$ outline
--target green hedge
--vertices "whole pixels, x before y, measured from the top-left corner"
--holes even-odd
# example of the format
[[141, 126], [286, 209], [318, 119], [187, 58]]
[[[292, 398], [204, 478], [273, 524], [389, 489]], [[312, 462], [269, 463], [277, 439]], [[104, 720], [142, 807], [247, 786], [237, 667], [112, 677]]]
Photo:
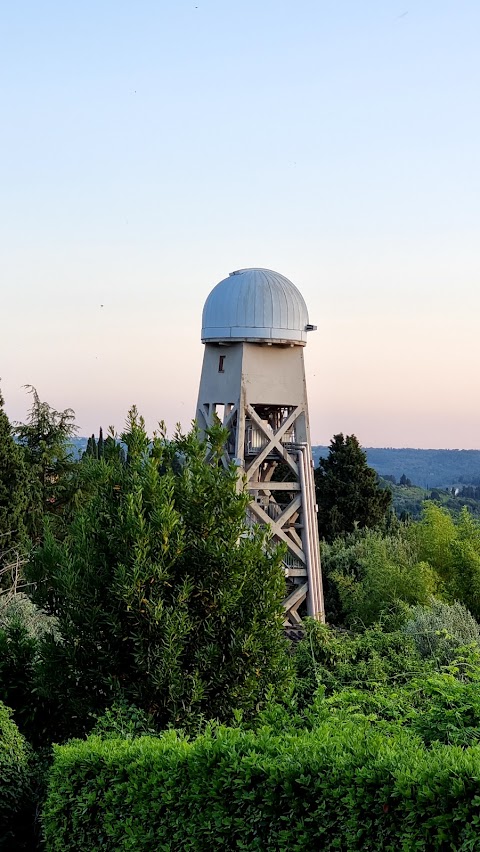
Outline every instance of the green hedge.
[[12, 850], [18, 848], [18, 835], [23, 833], [23, 825], [19, 824], [24, 820], [29, 788], [28, 781], [28, 753], [24, 739], [11, 717], [11, 711], [0, 701], [0, 850]]
[[268, 850], [302, 852], [325, 850], [470, 850], [480, 848], [480, 746], [465, 749], [449, 746], [426, 747], [411, 733], [373, 730], [368, 723], [331, 721], [310, 732], [279, 737], [266, 730], [256, 734], [226, 728], [190, 743], [170, 732], [158, 739], [147, 737], [128, 741], [92, 739], [57, 747], [43, 816], [47, 852], [94, 852], [98, 850], [209, 850]]

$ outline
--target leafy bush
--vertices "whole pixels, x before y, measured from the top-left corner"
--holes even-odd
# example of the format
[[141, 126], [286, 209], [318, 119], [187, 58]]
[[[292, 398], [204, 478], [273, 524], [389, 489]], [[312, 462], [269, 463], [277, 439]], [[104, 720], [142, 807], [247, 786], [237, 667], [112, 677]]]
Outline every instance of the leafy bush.
[[380, 620], [389, 621], [391, 626], [398, 626], [406, 619], [410, 605], [426, 604], [434, 592], [438, 582], [435, 572], [427, 562], [418, 560], [415, 544], [410, 541], [403, 529], [396, 533], [385, 535], [378, 531], [357, 531], [345, 539], [339, 538], [329, 545], [322, 545], [322, 567], [326, 577], [326, 587], [328, 592], [326, 608], [335, 623], [349, 626], [369, 626]]
[[296, 674], [296, 694], [301, 708], [311, 704], [319, 687], [328, 695], [350, 686], [356, 689], [373, 690], [383, 685], [399, 685], [422, 673], [426, 674], [433, 669], [433, 664], [420, 658], [412, 638], [401, 631], [385, 633], [378, 624], [361, 634], [354, 635], [333, 630], [308, 618], [305, 622], [305, 638], [298, 643], [293, 657]]
[[389, 687], [385, 686], [372, 690], [350, 687], [337, 691], [326, 697], [319, 691], [312, 706], [305, 711], [305, 718], [312, 730], [326, 720], [336, 718], [340, 721], [347, 722], [355, 718], [379, 727], [383, 731], [395, 735], [401, 728], [408, 729], [422, 740], [427, 747], [435, 743], [465, 747], [480, 743], [480, 672], [477, 667], [475, 680], [462, 680], [448, 672], [434, 673], [424, 678], [415, 678], [400, 686]]
[[152, 717], [139, 708], [123, 700], [116, 702], [101, 715], [97, 719], [96, 723], [92, 731], [92, 735], [96, 735], [104, 739], [133, 739], [141, 736], [150, 735], [156, 736], [157, 732], [154, 727]]
[[431, 599], [429, 606], [418, 606], [413, 608], [412, 615], [403, 628], [406, 635], [411, 636], [419, 653], [423, 658], [433, 657], [441, 664], [447, 664], [457, 657], [459, 647], [474, 644], [480, 649], [480, 627], [469, 611], [458, 601], [450, 605], [436, 599]]
[[480, 619], [480, 521], [472, 517], [466, 507], [461, 510], [458, 520], [454, 521], [448, 512], [429, 502], [424, 505], [422, 520], [411, 528], [411, 535], [416, 545], [420, 559], [426, 560], [441, 578], [443, 586], [443, 595], [452, 602], [457, 600], [467, 607], [476, 619]]
[[36, 607], [26, 595], [21, 593], [9, 598], [0, 599], [0, 699], [13, 710], [15, 719], [22, 732], [35, 747], [42, 745], [51, 710], [41, 694], [39, 679], [39, 670], [42, 664], [40, 657], [41, 642], [48, 638], [58, 637], [57, 620]]
[[33, 601], [24, 593], [20, 592], [14, 595], [0, 599], [0, 629], [8, 630], [11, 625], [15, 623], [24, 627], [27, 634], [31, 638], [39, 640], [43, 638], [47, 635], [53, 635], [58, 636], [58, 620], [53, 616], [49, 615], [33, 603]]
[[27, 804], [29, 792], [28, 767], [28, 753], [25, 741], [11, 717], [11, 711], [0, 701], [0, 849], [10, 852], [14, 849], [20, 848], [18, 834], [23, 834], [23, 828], [21, 824]]
[[[443, 665], [438, 657], [422, 657], [417, 649], [412, 635], [405, 631], [384, 634], [379, 625], [358, 635], [336, 632], [313, 621], [306, 621], [306, 637], [298, 644], [294, 658], [297, 677], [294, 711], [302, 717], [300, 723], [290, 707], [291, 724], [284, 723], [284, 730], [291, 730], [301, 725], [314, 728], [323, 721], [336, 717], [346, 721], [354, 717], [382, 726], [392, 725], [392, 730], [407, 728], [416, 733], [427, 746], [434, 742], [464, 746], [476, 743], [480, 738], [480, 650], [479, 646], [457, 647], [449, 658], [449, 665]], [[275, 723], [275, 713], [272, 707], [264, 721], [274, 720], [273, 729], [280, 731], [281, 727]], [[287, 709], [279, 707], [276, 712], [280, 722]]]
[[374, 730], [368, 722], [332, 719], [308, 733], [278, 737], [265, 730], [257, 734], [224, 728], [190, 743], [170, 732], [158, 739], [145, 738], [128, 741], [91, 739], [57, 748], [43, 815], [47, 852], [91, 852], [117, 850], [226, 850], [313, 850], [473, 849], [478, 847], [480, 746], [463, 750], [449, 746], [436, 746], [428, 751], [415, 735], [400, 730], [394, 734]]
[[480, 699], [479, 678], [473, 681], [461, 681], [451, 674], [435, 674], [425, 680], [412, 683], [408, 692], [413, 710], [411, 721], [411, 727], [422, 739], [427, 746], [437, 742], [461, 746], [467, 746], [480, 742]]
[[221, 462], [226, 434], [220, 426], [211, 429], [208, 442], [201, 442], [195, 431], [168, 441], [163, 434], [150, 441], [142, 419], [133, 408], [123, 438], [128, 451], [126, 459], [113, 451], [101, 459], [87, 457], [77, 466], [78, 506], [64, 517], [64, 529], [60, 538], [47, 528], [42, 546], [36, 549], [29, 571], [29, 579], [36, 584], [35, 602], [57, 617], [62, 641], [47, 636], [42, 642], [42, 688], [46, 696], [55, 698], [57, 710], [53, 736], [64, 738], [90, 730], [92, 718], [120, 697], [152, 714], [159, 729], [170, 724], [196, 731], [206, 718], [231, 722], [236, 708], [253, 717], [272, 685], [280, 695], [291, 673], [283, 628], [285, 581], [279, 549], [272, 543], [267, 530], [248, 526], [245, 517], [250, 495], [238, 492], [238, 472], [233, 465], [226, 470]]
[[32, 721], [32, 693], [35, 680], [35, 664], [37, 653], [37, 643], [27, 632], [23, 626], [14, 622], [5, 629], [0, 629], [0, 699], [14, 711], [17, 722], [22, 729], [22, 733], [27, 733], [26, 729]]

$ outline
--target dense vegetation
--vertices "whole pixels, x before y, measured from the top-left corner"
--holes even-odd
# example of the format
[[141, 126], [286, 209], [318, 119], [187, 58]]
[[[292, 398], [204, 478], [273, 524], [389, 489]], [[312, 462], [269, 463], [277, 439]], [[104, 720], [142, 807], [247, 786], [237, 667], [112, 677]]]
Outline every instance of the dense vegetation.
[[318, 467], [315, 472], [315, 483], [318, 508], [318, 523], [321, 534], [328, 542], [340, 535], [351, 532], [356, 528], [369, 528], [380, 524], [388, 512], [391, 502], [391, 494], [389, 489], [380, 487], [375, 473], [367, 464], [366, 456], [355, 435], [347, 436], [340, 434], [333, 437], [327, 458], [320, 458]]
[[477, 844], [480, 744], [480, 523], [467, 508], [454, 515], [433, 498], [424, 501], [419, 519], [400, 521], [390, 508], [391, 492], [376, 476], [354, 436], [334, 436], [328, 456], [316, 474], [328, 626], [305, 619], [301, 641], [289, 645], [284, 637], [281, 603], [284, 591], [280, 552], [263, 530], [245, 524], [246, 495], [238, 491], [236, 470], [222, 466], [223, 431], [216, 426], [202, 443], [196, 433], [147, 436], [142, 418], [132, 408], [122, 436], [92, 436], [82, 456], [72, 456], [73, 412], [56, 412], [34, 392], [28, 423], [13, 428], [0, 405], [0, 770], [0, 849], [31, 849], [40, 843], [40, 813], [48, 850], [141, 849], [473, 849]]
[[401, 485], [388, 482], [386, 486], [391, 490], [393, 508], [400, 519], [412, 519], [417, 520], [421, 517], [424, 501], [430, 500], [440, 507], [445, 509], [454, 516], [458, 516], [465, 506], [475, 518], [480, 518], [480, 493], [475, 486], [463, 486], [446, 489], [435, 488], [430, 490], [426, 490], [412, 485]]
[[237, 491], [236, 470], [221, 467], [224, 433], [218, 426], [210, 433], [210, 464], [205, 463], [206, 448], [194, 432], [168, 441], [160, 434], [150, 444], [142, 420], [133, 409], [121, 439], [127, 448], [126, 461], [118, 444], [112, 445], [108, 457], [97, 460], [87, 456], [77, 468], [77, 505], [63, 520], [61, 541], [47, 525], [44, 541], [32, 557], [27, 577], [34, 583], [33, 601], [56, 617], [61, 641], [50, 641], [42, 648], [44, 688], [56, 695], [55, 731], [72, 732], [72, 716], [80, 734], [87, 729], [90, 717], [118, 695], [150, 711], [158, 726], [170, 724], [192, 727], [205, 717], [231, 721], [234, 708], [251, 715], [271, 685], [280, 690], [289, 672], [281, 633], [283, 578], [278, 550], [270, 545], [265, 531], [257, 527], [249, 533], [246, 523], [247, 496]]
[[190, 742], [172, 733], [153, 739], [78, 742], [58, 749], [45, 810], [47, 847], [54, 852], [132, 849], [148, 852], [153, 849], [232, 850], [294, 850], [312, 852], [317, 850], [476, 849], [478, 840], [478, 746], [465, 749], [441, 746], [428, 748], [415, 736], [373, 727], [367, 721], [340, 719], [321, 723], [313, 730], [279, 735], [268, 729], [255, 733], [221, 729]]

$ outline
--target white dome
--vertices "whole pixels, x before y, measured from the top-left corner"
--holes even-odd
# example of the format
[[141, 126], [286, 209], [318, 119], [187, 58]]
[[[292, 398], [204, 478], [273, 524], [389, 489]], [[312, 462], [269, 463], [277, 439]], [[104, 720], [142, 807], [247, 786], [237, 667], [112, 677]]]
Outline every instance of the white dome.
[[307, 331], [314, 329], [309, 324], [307, 307], [301, 293], [290, 280], [280, 274], [267, 269], [254, 268], [235, 271], [213, 288], [205, 303], [202, 319], [202, 342], [229, 342], [245, 340], [256, 342], [287, 343], [305, 345]]

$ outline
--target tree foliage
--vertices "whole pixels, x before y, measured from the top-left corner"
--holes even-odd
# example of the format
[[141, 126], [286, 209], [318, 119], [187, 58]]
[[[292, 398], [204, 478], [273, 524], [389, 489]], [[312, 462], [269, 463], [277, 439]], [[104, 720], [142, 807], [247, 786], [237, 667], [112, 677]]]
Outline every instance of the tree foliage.
[[[105, 441], [103, 437], [103, 431], [100, 426], [98, 441], [96, 439], [93, 433], [88, 439], [86, 448], [82, 456], [89, 456], [96, 459], [100, 459], [104, 457], [105, 453]], [[107, 436], [107, 443], [109, 440], [109, 436]]]
[[400, 527], [397, 531], [388, 534], [375, 530], [360, 530], [345, 537], [340, 537], [330, 544], [324, 543], [322, 547], [322, 568], [325, 576], [326, 604], [327, 613], [333, 622], [351, 627], [368, 626], [380, 620], [400, 623], [404, 621], [410, 606], [426, 604], [437, 589], [439, 580], [435, 571], [427, 561], [422, 561], [405, 528]]
[[[350, 813], [355, 779], [366, 777], [360, 799], [368, 831], [372, 814], [363, 801], [369, 790], [378, 805], [379, 764], [366, 773], [362, 742], [392, 750], [395, 767], [406, 751], [420, 761], [419, 784], [436, 791], [437, 751], [455, 779], [464, 754], [480, 739], [480, 524], [465, 510], [456, 519], [427, 500], [420, 521], [404, 525], [388, 516], [389, 493], [381, 489], [355, 437], [338, 435], [316, 474], [320, 518], [327, 615], [337, 630], [306, 619], [303, 638], [287, 652], [283, 631], [284, 578], [280, 554], [265, 529], [246, 525], [247, 494], [240, 491], [236, 468], [222, 464], [225, 432], [218, 423], [202, 443], [195, 432], [168, 440], [162, 430], [150, 441], [141, 416], [132, 408], [123, 436], [92, 436], [82, 460], [69, 456], [74, 413], [54, 411], [32, 388], [33, 403], [28, 422], [17, 429], [18, 445], [0, 403], [0, 520], [9, 536], [19, 535], [24, 516], [35, 542], [28, 567], [29, 593], [0, 595], [0, 700], [9, 705], [20, 730], [35, 748], [93, 730], [101, 753], [99, 772], [79, 761], [79, 814], [89, 813], [84, 772], [95, 785], [104, 757], [131, 745], [136, 754], [187, 754], [191, 746], [178, 734], [158, 738], [158, 731], [172, 725], [189, 734], [208, 732], [191, 743], [205, 759], [205, 789], [214, 759], [221, 758], [218, 781], [223, 811], [225, 754], [214, 743], [222, 740], [240, 780], [241, 814], [262, 787], [251, 773], [258, 742], [266, 746], [255, 772], [276, 784], [280, 754], [290, 803], [301, 765], [310, 774], [312, 748], [321, 761], [332, 748], [318, 788], [332, 796], [332, 849], [342, 836], [364, 848], [364, 830]], [[284, 838], [284, 796], [274, 785], [259, 813], [268, 838], [278, 816], [279, 838]], [[338, 822], [338, 786], [345, 760], [358, 747], [361, 761], [344, 780], [345, 814]], [[43, 790], [40, 771], [31, 789], [31, 817]], [[160, 772], [171, 801], [173, 758]], [[144, 801], [146, 848], [151, 848], [150, 799]], [[411, 807], [410, 761], [405, 758], [406, 804]], [[382, 798], [378, 842], [384, 842], [385, 803]], [[116, 791], [121, 812], [116, 831], [124, 832], [123, 794]], [[111, 817], [97, 800], [93, 821]], [[256, 836], [258, 826], [246, 818], [244, 837]], [[235, 748], [245, 734], [246, 751], [235, 757]], [[192, 792], [186, 783], [185, 803], [188, 810]], [[308, 825], [302, 837], [308, 846], [312, 836]], [[211, 720], [234, 725], [236, 730], [226, 730]], [[296, 736], [301, 751], [289, 751]], [[175, 808], [170, 816], [181, 833]], [[0, 729], [6, 712], [0, 703]]]
[[41, 536], [43, 529], [43, 519], [46, 514], [59, 515], [71, 494], [71, 476], [73, 468], [73, 458], [70, 440], [77, 430], [72, 409], [57, 411], [47, 403], [40, 400], [38, 393], [34, 387], [27, 386], [33, 400], [29, 412], [27, 422], [16, 426], [15, 431], [18, 442], [22, 449], [29, 474], [28, 513], [28, 530], [31, 537], [35, 540]]
[[352, 532], [356, 528], [374, 527], [383, 521], [391, 505], [391, 494], [389, 490], [379, 486], [376, 472], [368, 466], [365, 453], [354, 435], [346, 436], [340, 433], [334, 436], [330, 444], [328, 457], [319, 460], [319, 465], [315, 472], [315, 480], [319, 529], [321, 538], [331, 541], [337, 536]]
[[430, 502], [426, 502], [421, 521], [412, 528], [411, 534], [417, 545], [419, 557], [429, 562], [442, 580], [444, 595], [451, 602], [458, 600], [467, 607], [477, 620], [480, 619], [480, 521], [472, 517], [466, 507], [462, 510], [456, 523], [447, 511]]
[[209, 437], [210, 464], [205, 461], [207, 446], [192, 432], [167, 441], [162, 433], [149, 442], [142, 418], [132, 409], [122, 440], [127, 448], [127, 462], [120, 452], [99, 460], [86, 457], [80, 464], [78, 474], [83, 501], [65, 522], [60, 541], [47, 526], [45, 541], [37, 551], [31, 569], [38, 603], [58, 618], [61, 642], [48, 637], [43, 646], [45, 688], [54, 691], [60, 718], [75, 719], [79, 732], [87, 726], [89, 717], [122, 695], [151, 714], [158, 724], [195, 725], [203, 718], [230, 719], [235, 708], [252, 714], [272, 685], [281, 690], [289, 670], [282, 629], [284, 581], [280, 553], [272, 547], [264, 530], [246, 526], [247, 495], [238, 492], [236, 469], [222, 467], [224, 431], [214, 427]]
[[15, 720], [23, 734], [37, 747], [41, 745], [50, 728], [49, 718], [52, 714], [56, 696], [52, 694], [50, 703], [41, 698], [41, 643], [49, 637], [59, 638], [56, 619], [37, 608], [25, 593], [18, 593], [10, 596], [4, 595], [0, 600], [0, 699], [14, 711]]

